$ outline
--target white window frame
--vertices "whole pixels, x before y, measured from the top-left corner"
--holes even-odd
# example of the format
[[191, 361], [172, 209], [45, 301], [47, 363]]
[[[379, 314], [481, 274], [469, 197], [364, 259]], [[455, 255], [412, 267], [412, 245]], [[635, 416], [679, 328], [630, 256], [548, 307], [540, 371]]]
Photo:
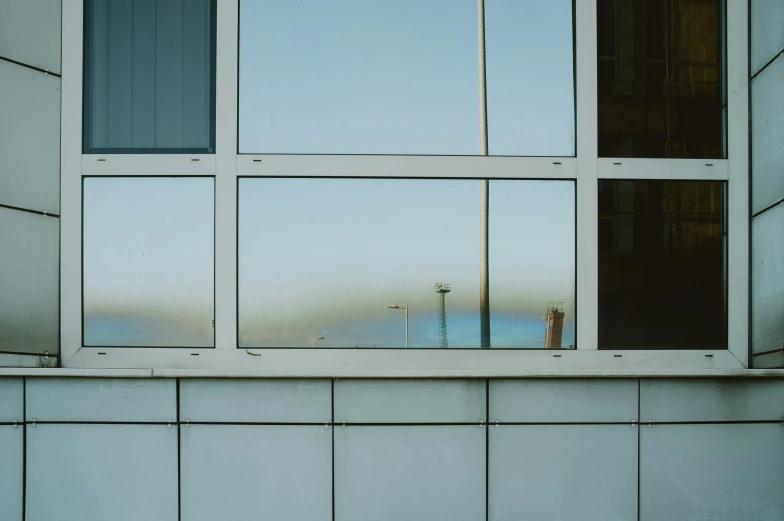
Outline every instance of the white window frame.
[[[511, 376], [537, 371], [541, 374], [645, 374], [650, 371], [686, 372], [706, 370], [736, 370], [748, 367], [749, 329], [748, 0], [727, 1], [727, 26], [728, 160], [598, 158], [596, 0], [575, 0], [576, 157], [511, 157], [238, 155], [238, 0], [217, 0], [216, 85], [216, 153], [212, 155], [82, 155], [82, 113], [83, 0], [63, 0], [62, 24], [61, 213], [61, 364], [73, 368], [132, 368], [201, 370], [206, 373], [328, 376], [445, 376], [478, 377]], [[238, 176], [344, 176], [431, 177], [442, 171], [445, 177], [576, 179], [577, 278], [576, 283], [576, 351], [466, 350], [237, 349], [236, 226]], [[215, 285], [215, 349], [82, 347], [82, 308], [81, 251], [82, 179], [83, 175], [161, 175], [215, 175]], [[728, 350], [598, 351], [598, 180], [604, 178], [623, 179], [728, 180]]]

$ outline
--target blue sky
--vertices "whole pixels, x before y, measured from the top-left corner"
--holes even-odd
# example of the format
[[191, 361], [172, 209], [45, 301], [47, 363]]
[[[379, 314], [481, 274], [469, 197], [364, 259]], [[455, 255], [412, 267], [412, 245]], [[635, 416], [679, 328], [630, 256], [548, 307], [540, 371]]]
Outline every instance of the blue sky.
[[[240, 91], [239, 150], [243, 153], [325, 153], [479, 155], [478, 9], [475, 0], [369, 0], [301, 1], [242, 0], [240, 22]], [[549, 156], [574, 155], [574, 104], [571, 0], [487, 0], [485, 5], [489, 154]]]

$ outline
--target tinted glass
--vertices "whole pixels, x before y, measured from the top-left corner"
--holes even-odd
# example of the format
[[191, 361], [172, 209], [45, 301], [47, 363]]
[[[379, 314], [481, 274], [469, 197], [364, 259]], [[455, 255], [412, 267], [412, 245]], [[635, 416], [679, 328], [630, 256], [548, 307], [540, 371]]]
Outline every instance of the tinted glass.
[[620, 181], [604, 180], [599, 182], [600, 198], [613, 198], [612, 207], [605, 207], [599, 215], [601, 225], [614, 239], [599, 254], [599, 348], [636, 349], [702, 349], [727, 347], [725, 261], [726, 230], [723, 222], [725, 213], [723, 183], [687, 181]]
[[[406, 305], [409, 348], [438, 348], [446, 338], [448, 347], [469, 348], [480, 346], [479, 294], [480, 180], [287, 179], [245, 178], [239, 182], [239, 344], [244, 347], [326, 347], [401, 348], [406, 346]], [[544, 347], [544, 316], [551, 301], [562, 307], [562, 348], [574, 343], [574, 184], [570, 181], [490, 181], [490, 315], [492, 347]], [[442, 337], [439, 297], [443, 297], [446, 334]]]
[[622, 2], [611, 0], [598, 0], [599, 55], [598, 60], [599, 95], [599, 155], [603, 157], [694, 158], [726, 158], [723, 142], [723, 67], [723, 0], [633, 0]]
[[214, 46], [215, 0], [86, 0], [85, 5], [85, 91], [84, 108], [85, 152], [134, 151], [138, 152], [177, 151], [212, 152], [214, 144]]
[[[277, 2], [270, 0], [242, 0], [240, 18], [240, 79], [239, 152], [244, 153], [412, 154], [479, 155], [480, 151], [478, 10], [475, 2], [388, 0], [317, 2]], [[490, 154], [504, 155], [569, 156], [575, 153], [572, 0], [555, 0], [546, 4], [534, 1], [488, 0], [485, 7], [486, 74]]]
[[84, 178], [83, 254], [84, 345], [103, 346], [210, 347], [214, 346], [213, 321], [214, 297], [214, 183], [212, 178]]

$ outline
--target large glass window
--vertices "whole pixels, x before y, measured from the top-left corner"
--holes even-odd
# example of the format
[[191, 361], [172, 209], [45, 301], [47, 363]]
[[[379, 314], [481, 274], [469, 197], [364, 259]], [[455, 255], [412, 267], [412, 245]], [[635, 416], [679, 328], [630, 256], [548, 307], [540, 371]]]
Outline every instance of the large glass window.
[[599, 347], [617, 349], [710, 349], [727, 347], [726, 301], [726, 239], [724, 183], [689, 181], [628, 181], [602, 180], [599, 184]]
[[137, 177], [88, 177], [84, 179], [83, 238], [83, 302], [84, 346], [214, 347], [214, 180], [210, 177], [193, 178]]
[[85, 153], [128, 152], [195, 152], [210, 153], [214, 151], [215, 96], [214, 92], [215, 16], [215, 0], [85, 0], [84, 106], [84, 149]]
[[[238, 261], [239, 345], [243, 347], [472, 348], [480, 348], [480, 180], [241, 178], [239, 182]], [[575, 343], [575, 190], [573, 181], [493, 181], [489, 183], [489, 243], [491, 347], [500, 348], [566, 348]]]
[[724, 0], [598, 0], [599, 155], [603, 157], [680, 158], [725, 158], [724, 142], [726, 98], [724, 94]]
[[488, 106], [488, 153], [497, 155], [572, 156], [575, 149], [572, 0], [535, 1], [487, 0], [485, 13], [486, 49], [486, 101], [480, 95], [478, 12], [476, 2], [389, 0], [314, 2], [282, 2], [270, 0], [241, 0], [240, 20], [239, 152], [244, 153], [407, 154], [476, 155], [480, 153], [480, 103]]

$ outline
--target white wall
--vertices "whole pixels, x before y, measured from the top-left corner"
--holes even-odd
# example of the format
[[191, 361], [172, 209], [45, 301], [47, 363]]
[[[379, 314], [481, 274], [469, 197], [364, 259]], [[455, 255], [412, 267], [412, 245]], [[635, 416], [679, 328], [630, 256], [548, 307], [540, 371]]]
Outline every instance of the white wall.
[[3, 521], [26, 521], [117, 520], [176, 521], [270, 519], [313, 520], [485, 520], [528, 519], [547, 520], [784, 519], [784, 379], [719, 380], [391, 380], [246, 380], [25, 378], [0, 378], [0, 509]]

